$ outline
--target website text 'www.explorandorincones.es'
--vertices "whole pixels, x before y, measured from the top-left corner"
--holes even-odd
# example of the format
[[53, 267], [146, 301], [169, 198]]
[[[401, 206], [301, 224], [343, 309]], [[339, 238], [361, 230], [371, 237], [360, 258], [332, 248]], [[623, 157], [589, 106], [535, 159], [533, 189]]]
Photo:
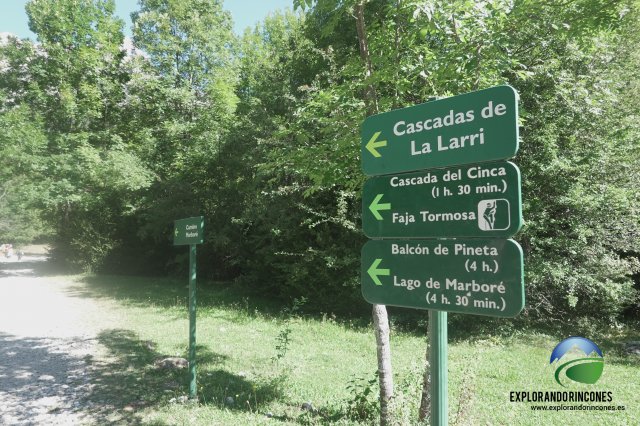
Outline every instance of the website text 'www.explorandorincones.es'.
[[566, 405], [563, 404], [559, 405], [532, 405], [531, 408], [534, 411], [623, 411], [627, 408], [624, 406], [590, 405], [583, 404], [579, 405]]

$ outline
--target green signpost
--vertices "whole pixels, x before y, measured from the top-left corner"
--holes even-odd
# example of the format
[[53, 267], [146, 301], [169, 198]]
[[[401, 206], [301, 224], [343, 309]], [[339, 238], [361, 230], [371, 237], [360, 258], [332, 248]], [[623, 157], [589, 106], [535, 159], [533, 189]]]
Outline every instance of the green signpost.
[[364, 121], [361, 130], [361, 165], [365, 174], [372, 176], [363, 186], [363, 232], [370, 238], [407, 238], [369, 241], [361, 251], [361, 287], [364, 298], [371, 303], [391, 305], [429, 310], [429, 352], [431, 383], [431, 425], [448, 425], [447, 380], [447, 311], [501, 317], [514, 317], [524, 308], [523, 259], [522, 249], [515, 241], [502, 239], [514, 235], [522, 225], [520, 175], [517, 166], [504, 160], [515, 156], [519, 145], [517, 92], [511, 86], [497, 86], [486, 89], [371, 116]]
[[465, 164], [511, 158], [516, 154], [518, 147], [517, 102], [518, 94], [511, 86], [498, 86], [491, 88], [388, 112], [368, 117], [363, 123], [361, 131], [361, 149], [362, 167], [365, 174], [370, 175], [387, 174], [460, 164]]
[[407, 174], [379, 176], [368, 179], [363, 188], [363, 206], [362, 217], [364, 233], [370, 238], [427, 237], [508, 237], [515, 234], [522, 226], [521, 209], [520, 172], [515, 164], [505, 161], [437, 169]]
[[203, 235], [204, 219], [200, 216], [177, 220], [175, 221], [174, 232], [174, 245], [186, 245], [199, 244], [203, 243]]
[[194, 400], [197, 396], [196, 369], [196, 356], [195, 352], [196, 348], [196, 244], [203, 243], [204, 218], [201, 216], [177, 220], [175, 221], [174, 232], [174, 245], [190, 245], [189, 270], [189, 398]]
[[521, 247], [514, 240], [498, 239], [423, 239], [419, 240], [371, 240], [364, 245], [361, 255], [361, 287], [364, 298], [371, 303], [422, 309], [427, 309], [501, 317], [515, 317], [524, 307], [523, 258]]

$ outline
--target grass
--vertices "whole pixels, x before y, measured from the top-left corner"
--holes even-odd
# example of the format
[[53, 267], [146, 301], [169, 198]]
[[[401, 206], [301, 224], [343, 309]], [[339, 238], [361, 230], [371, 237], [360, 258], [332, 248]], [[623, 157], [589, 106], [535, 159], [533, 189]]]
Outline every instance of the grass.
[[[159, 425], [370, 424], [375, 423], [376, 369], [375, 341], [366, 319], [337, 320], [330, 315], [307, 316], [296, 313], [293, 309], [255, 298], [234, 287], [220, 284], [200, 285], [198, 291], [197, 348], [199, 402], [194, 404], [183, 402], [187, 392], [187, 370], [157, 369], [153, 362], [164, 356], [188, 356], [187, 281], [144, 278], [79, 276], [72, 295], [97, 300], [110, 321], [97, 338], [103, 351], [92, 361], [95, 388], [87, 403], [92, 415], [101, 422]], [[451, 424], [564, 424], [571, 425], [600, 424], [635, 424], [640, 416], [638, 404], [640, 357], [624, 354], [620, 345], [623, 341], [640, 340], [639, 336], [626, 330], [591, 337], [605, 352], [605, 374], [596, 385], [575, 386], [569, 389], [613, 391], [614, 405], [625, 405], [627, 410], [618, 412], [574, 411], [554, 412], [532, 411], [531, 404], [509, 402], [510, 391], [565, 391], [555, 383], [549, 358], [552, 348], [565, 336], [525, 331], [510, 331], [506, 333], [466, 333], [452, 329], [449, 350], [449, 415]], [[400, 424], [415, 424], [427, 338], [419, 329], [408, 327], [399, 319], [392, 333], [392, 353], [397, 395], [395, 405]], [[312, 410], [303, 408], [304, 403], [311, 404]]]

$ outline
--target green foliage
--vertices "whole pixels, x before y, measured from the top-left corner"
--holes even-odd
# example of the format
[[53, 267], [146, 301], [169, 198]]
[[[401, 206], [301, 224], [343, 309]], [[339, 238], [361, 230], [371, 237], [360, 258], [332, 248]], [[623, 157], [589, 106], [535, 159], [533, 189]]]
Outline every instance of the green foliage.
[[523, 144], [518, 159], [523, 171], [523, 194], [526, 224], [522, 239], [527, 255], [527, 289], [531, 307], [548, 319], [559, 319], [569, 315], [593, 315], [611, 322], [623, 308], [638, 300], [630, 277], [638, 270], [638, 247], [637, 173], [631, 171], [638, 160], [638, 142], [623, 136], [630, 129], [625, 124], [625, 113], [618, 112], [628, 100], [615, 70], [618, 59], [615, 54], [621, 35], [604, 31], [591, 34], [592, 43], [587, 49], [570, 39], [555, 39], [554, 53], [547, 51], [544, 61], [533, 54], [530, 77], [518, 85], [521, 94], [525, 124], [522, 132]]
[[[79, 276], [56, 275], [55, 281], [79, 294], [93, 307], [91, 320], [101, 332], [97, 336], [103, 349], [91, 361], [92, 377], [96, 385], [88, 397], [89, 404], [80, 404], [78, 409], [99, 424], [121, 424], [268, 425], [276, 423], [286, 425], [370, 425], [377, 421], [357, 421], [346, 417], [346, 405], [371, 382], [369, 396], [373, 403], [377, 394], [374, 374], [376, 359], [366, 315], [362, 325], [307, 316], [292, 325], [294, 336], [285, 360], [294, 367], [283, 383], [269, 360], [273, 352], [273, 340], [282, 326], [277, 310], [266, 309], [273, 303], [268, 299], [255, 297], [249, 288], [218, 283], [198, 287], [198, 380], [200, 401], [196, 404], [181, 404], [174, 401], [188, 394], [188, 374], [186, 370], [156, 369], [153, 362], [168, 356], [186, 356], [188, 349], [185, 322], [187, 314], [185, 279], [150, 278], [83, 274]], [[471, 335], [461, 327], [450, 327], [449, 362], [449, 419], [457, 424], [531, 424], [531, 410], [528, 404], [512, 404], [510, 410], [504, 410], [505, 400], [514, 389], [558, 389], [548, 367], [550, 350], [573, 329], [567, 323], [567, 331], [543, 335], [520, 329], [517, 333], [495, 334], [495, 326]], [[624, 342], [640, 340], [637, 326], [595, 331], [596, 342], [605, 354], [607, 365], [598, 386], [614, 390], [615, 403], [628, 407], [624, 412], [570, 411], [539, 413], [541, 424], [635, 424], [638, 417], [637, 396], [640, 391], [640, 382], [630, 379], [637, 375], [640, 359], [622, 349]], [[417, 424], [416, 417], [425, 343], [424, 326], [418, 331], [407, 332], [394, 329], [393, 350], [397, 406], [403, 413], [396, 418], [401, 425]], [[248, 296], [258, 312], [248, 312], [244, 301]], [[310, 401], [314, 410], [304, 410], [301, 405]], [[233, 406], [224, 403], [229, 395], [235, 399]], [[466, 395], [469, 386], [476, 390]], [[42, 285], [50, 281], [41, 277]]]
[[139, 191], [149, 186], [152, 176], [141, 160], [125, 141], [127, 135], [120, 130], [120, 106], [126, 96], [121, 87], [129, 78], [124, 65], [124, 51], [120, 49], [123, 39], [122, 30], [123, 22], [114, 16], [114, 2], [107, 0], [58, 1], [42, 0], [27, 4], [30, 28], [37, 34], [39, 43], [36, 48], [28, 42], [13, 43], [3, 53], [13, 61], [22, 58], [25, 65], [11, 67], [7, 87], [11, 103], [29, 106], [43, 118], [43, 132], [46, 142], [35, 164], [42, 164], [47, 173], [29, 175], [29, 180], [39, 185], [39, 212], [56, 231], [54, 239], [56, 257], [84, 268], [97, 268], [120, 243], [115, 237], [119, 222], [138, 208]]
[[[375, 1], [368, 4], [367, 28], [374, 75], [367, 80], [352, 46], [338, 40], [344, 52], [331, 52], [331, 85], [316, 78], [290, 129], [287, 153], [274, 153], [276, 168], [304, 175], [311, 183], [308, 194], [337, 184], [358, 191], [361, 180], [357, 164], [357, 131], [352, 122], [361, 122], [365, 114], [361, 98], [366, 84], [375, 85], [381, 111], [419, 103], [432, 96], [444, 96], [509, 82], [520, 91], [523, 123], [521, 152], [516, 160], [522, 169], [526, 228], [518, 238], [525, 247], [528, 297], [527, 315], [547, 321], [573, 315], [592, 315], [611, 322], [624, 308], [638, 301], [631, 278], [638, 269], [637, 173], [632, 171], [637, 163], [637, 140], [620, 137], [631, 129], [624, 114], [617, 113], [631, 99], [621, 86], [627, 73], [611, 69], [615, 63], [626, 64], [634, 56], [627, 50], [620, 52], [620, 38], [637, 26], [634, 13], [618, 2], [603, 4], [596, 1], [571, 2], [563, 9], [540, 2], [400, 2], [384, 6]], [[331, 1], [317, 1], [308, 22], [339, 25], [335, 15], [346, 12], [350, 4]], [[531, 20], [533, 10], [538, 18]]]
[[292, 331], [290, 327], [286, 326], [286, 327], [282, 328], [276, 338], [276, 347], [275, 345], [276, 352], [276, 356], [272, 357], [272, 361], [277, 362], [285, 357], [290, 343], [290, 335]]
[[[33, 76], [29, 91], [37, 92], [28, 97], [39, 102], [38, 106], [46, 116], [46, 129], [55, 134], [72, 134], [78, 132], [106, 130], [105, 121], [117, 112], [117, 105], [123, 96], [119, 86], [126, 77], [120, 71], [120, 64], [125, 54], [120, 49], [123, 39], [122, 28], [124, 22], [114, 16], [115, 4], [113, 0], [40, 0], [29, 2], [26, 6], [30, 29], [38, 36], [38, 53], [33, 60]], [[57, 139], [59, 152], [74, 148], [62, 143], [68, 139]], [[51, 144], [57, 140], [50, 137]]]
[[[365, 178], [360, 169], [359, 125], [370, 111], [365, 102], [373, 88], [380, 112], [499, 84], [512, 84], [520, 93], [521, 149], [515, 160], [522, 170], [525, 227], [517, 237], [525, 251], [527, 306], [523, 317], [538, 322], [558, 321], [569, 316], [615, 322], [627, 307], [637, 305], [640, 250], [639, 196], [640, 168], [639, 82], [638, 1], [580, 0], [558, 4], [534, 0], [457, 1], [295, 0], [296, 13], [273, 14], [238, 38], [232, 32], [231, 18], [218, 0], [142, 0], [133, 18], [136, 53], [128, 54], [121, 50], [123, 22], [115, 17], [113, 0], [37, 0], [26, 5], [31, 26], [40, 43], [10, 38], [0, 49], [0, 124], [5, 132], [0, 137], [0, 238], [25, 242], [53, 231], [57, 257], [85, 268], [151, 273], [184, 272], [187, 258], [170, 244], [173, 220], [194, 215], [206, 216], [205, 243], [198, 248], [200, 275], [240, 281], [257, 292], [284, 299], [306, 296], [311, 307], [334, 311], [355, 311], [366, 308], [359, 291], [359, 254], [362, 243], [360, 191]], [[354, 13], [357, 4], [363, 4], [372, 75], [368, 74], [360, 56]]]
[[276, 337], [276, 355], [271, 358], [273, 362], [277, 363], [285, 357], [290, 346], [291, 340], [290, 336], [292, 332], [291, 324], [291, 320], [295, 318], [302, 306], [307, 302], [306, 298], [302, 297], [293, 299], [291, 307], [284, 308], [281, 312], [282, 316], [286, 318], [283, 326]]
[[137, 78], [131, 100], [136, 103], [133, 114], [144, 113], [142, 125], [148, 129], [149, 121], [154, 124], [151, 135], [155, 146], [149, 154], [157, 174], [169, 178], [177, 176], [182, 179], [194, 179], [189, 175], [193, 170], [196, 179], [201, 180], [201, 170], [195, 170], [201, 161], [217, 151], [221, 136], [230, 125], [236, 102], [233, 90], [235, 81], [234, 62], [232, 51], [234, 40], [231, 30], [231, 21], [228, 13], [223, 11], [220, 1], [194, 0], [185, 1], [169, 0], [145, 0], [140, 2], [141, 10], [133, 14], [135, 44], [148, 55], [149, 66]]
[[373, 422], [379, 414], [380, 410], [378, 398], [378, 372], [376, 371], [371, 379], [361, 378], [353, 378], [347, 383], [346, 390], [350, 393], [350, 397], [346, 403], [346, 414], [351, 420]]
[[35, 115], [26, 107], [13, 107], [0, 114], [0, 127], [2, 131], [0, 135], [0, 241], [7, 243], [20, 244], [29, 243], [36, 238], [48, 235], [50, 230], [45, 224], [39, 214], [42, 205], [39, 198], [46, 187], [47, 164], [42, 160], [42, 155], [46, 148], [46, 141], [43, 131], [41, 118]]

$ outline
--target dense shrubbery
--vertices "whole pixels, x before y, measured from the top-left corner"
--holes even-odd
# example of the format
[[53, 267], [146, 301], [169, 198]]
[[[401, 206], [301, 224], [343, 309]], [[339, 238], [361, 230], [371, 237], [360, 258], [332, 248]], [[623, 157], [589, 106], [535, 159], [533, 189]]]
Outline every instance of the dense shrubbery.
[[[43, 0], [28, 6], [32, 27], [41, 44], [11, 40], [0, 49], [4, 67], [0, 73], [0, 118], [3, 128], [22, 129], [1, 135], [0, 217], [21, 221], [19, 226], [0, 221], [1, 238], [30, 238], [36, 235], [10, 231], [16, 228], [55, 233], [56, 255], [81, 267], [113, 272], [164, 273], [185, 270], [186, 255], [171, 245], [172, 220], [193, 215], [206, 216], [206, 241], [199, 249], [200, 276], [238, 281], [262, 293], [287, 298], [306, 295], [310, 304], [329, 310], [363, 304], [359, 292], [360, 212], [359, 126], [365, 115], [364, 95], [368, 84], [374, 85], [381, 111], [499, 84], [512, 84], [520, 93], [522, 147], [515, 161], [522, 169], [525, 228], [516, 238], [525, 248], [527, 315], [537, 321], [559, 320], [569, 315], [614, 321], [622, 310], [639, 302], [631, 276], [639, 270], [640, 246], [639, 199], [640, 149], [639, 103], [638, 2], [583, 0], [558, 6], [532, 0], [481, 2], [369, 1], [365, 7], [374, 76], [365, 80], [349, 1], [320, 0], [302, 14], [275, 15], [237, 39], [219, 2], [200, 0], [142, 1], [133, 37], [146, 56], [127, 57], [119, 49], [122, 22], [114, 18], [111, 0], [87, 0], [81, 14], [72, 11], [69, 1]], [[14, 161], [17, 152], [29, 154], [31, 169]], [[7, 176], [16, 182], [3, 198]], [[189, 10], [198, 10], [199, 20]]]

